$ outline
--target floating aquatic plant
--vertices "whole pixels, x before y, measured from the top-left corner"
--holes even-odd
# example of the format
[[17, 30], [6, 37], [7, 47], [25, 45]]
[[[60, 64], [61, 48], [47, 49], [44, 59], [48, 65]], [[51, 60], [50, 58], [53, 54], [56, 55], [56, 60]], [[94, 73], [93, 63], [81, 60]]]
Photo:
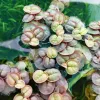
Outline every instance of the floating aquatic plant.
[[[88, 99], [89, 100], [92, 98], [88, 96], [90, 95], [97, 100], [99, 100], [100, 96], [100, 21], [92, 22], [86, 27], [84, 22], [79, 18], [75, 16], [68, 16], [63, 13], [64, 9], [69, 6], [69, 0], [57, 0], [53, 0], [50, 5], [46, 11], [42, 10], [42, 8], [37, 5], [33, 4], [30, 4], [23, 7], [23, 10], [25, 14], [22, 19], [23, 25], [21, 38], [20, 39], [23, 45], [29, 47], [27, 48], [31, 48], [31, 50], [29, 50], [29, 56], [23, 58], [19, 57], [16, 64], [13, 60], [13, 62], [6, 62], [6, 64], [1, 64], [0, 67], [0, 93], [5, 95], [9, 95], [12, 93], [17, 91], [18, 90], [22, 90], [18, 93], [14, 96], [13, 100], [70, 100], [75, 99], [74, 96], [71, 91], [73, 86], [80, 78], [85, 77], [89, 75], [91, 75], [91, 77], [90, 77], [92, 81], [89, 87], [86, 87], [85, 94]], [[68, 78], [68, 76], [72, 76], [72, 78]], [[88, 73], [92, 71], [93, 69], [93, 73]]]

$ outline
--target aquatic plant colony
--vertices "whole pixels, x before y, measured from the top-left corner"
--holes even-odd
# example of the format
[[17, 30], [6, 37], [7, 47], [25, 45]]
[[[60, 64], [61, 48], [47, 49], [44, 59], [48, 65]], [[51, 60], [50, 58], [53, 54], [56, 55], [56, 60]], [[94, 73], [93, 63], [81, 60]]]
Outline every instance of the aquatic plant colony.
[[[92, 100], [89, 95], [94, 94], [95, 96], [95, 100], [100, 100], [100, 21], [96, 22], [92, 22], [87, 26], [89, 27], [85, 27], [85, 23], [82, 22], [78, 17], [74, 16], [68, 16], [63, 14], [62, 12], [64, 8], [70, 4], [64, 0], [53, 0], [50, 5], [47, 11], [42, 11], [42, 9], [38, 6], [33, 4], [27, 5], [23, 8], [25, 14], [22, 20], [24, 24], [23, 27], [21, 39], [22, 43], [31, 47], [31, 50], [28, 57], [27, 56], [24, 60], [22, 59], [15, 64], [11, 62], [7, 62], [6, 64], [1, 64], [0, 67], [0, 93], [4, 95], [9, 95], [19, 89], [19, 93], [14, 96], [13, 100], [72, 100], [73, 96], [70, 91], [69, 86], [70, 84], [61, 72], [59, 68], [63, 68], [68, 75], [74, 75], [78, 73], [82, 70], [83, 70], [85, 65], [90, 65], [92, 70], [91, 74], [89, 75], [88, 80], [91, 80], [92, 82], [93, 83], [89, 84], [88, 89], [85, 91], [87, 95], [88, 100]], [[36, 87], [34, 88], [39, 91], [35, 94], [34, 89], [30, 83], [30, 80], [33, 81]], [[49, 43], [48, 47], [44, 46], [44, 47], [39, 45], [42, 44], [47, 44], [45, 43]], [[91, 92], [88, 92], [90, 88]]]

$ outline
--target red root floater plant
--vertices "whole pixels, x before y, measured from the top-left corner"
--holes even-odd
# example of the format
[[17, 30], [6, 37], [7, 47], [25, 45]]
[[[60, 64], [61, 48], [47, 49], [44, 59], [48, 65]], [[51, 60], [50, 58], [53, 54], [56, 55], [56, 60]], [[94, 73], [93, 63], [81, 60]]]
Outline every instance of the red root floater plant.
[[[83, 70], [85, 65], [91, 65], [93, 70], [94, 67], [95, 73], [93, 73], [91, 77], [93, 82], [91, 86], [91, 89], [97, 94], [95, 100], [100, 100], [100, 21], [96, 22], [92, 22], [90, 23], [88, 28], [86, 28], [84, 23], [78, 18], [73, 16], [69, 17], [68, 16], [63, 14], [64, 7], [69, 5], [69, 2], [65, 0], [53, 0], [47, 11], [42, 11], [42, 9], [38, 6], [33, 4], [27, 5], [23, 8], [25, 15], [22, 20], [24, 22], [21, 40], [24, 44], [32, 47], [28, 57], [26, 58], [27, 60], [20, 61], [15, 64], [12, 66], [5, 64], [0, 65], [0, 93], [7, 95], [11, 94], [11, 93], [16, 91], [16, 89], [21, 90], [20, 93], [16, 94], [13, 100], [72, 100], [72, 96], [69, 91], [70, 90], [70, 86], [72, 86], [76, 81], [70, 84], [62, 74], [59, 68], [61, 68], [65, 70], [67, 74], [71, 75], [75, 75], [76, 74], [81, 70]], [[30, 80], [32, 80], [34, 85], [35, 84], [38, 91], [38, 93], [34, 92], [34, 88], [32, 88], [32, 83], [30, 86]], [[44, 44], [49, 43], [49, 47], [41, 46], [41, 43]], [[83, 77], [81, 73], [80, 72], [80, 77]], [[88, 70], [86, 72], [82, 72], [87, 74]], [[83, 44], [80, 43], [83, 42]], [[34, 63], [34, 65], [31, 64]], [[33, 47], [38, 47], [36, 48]]]

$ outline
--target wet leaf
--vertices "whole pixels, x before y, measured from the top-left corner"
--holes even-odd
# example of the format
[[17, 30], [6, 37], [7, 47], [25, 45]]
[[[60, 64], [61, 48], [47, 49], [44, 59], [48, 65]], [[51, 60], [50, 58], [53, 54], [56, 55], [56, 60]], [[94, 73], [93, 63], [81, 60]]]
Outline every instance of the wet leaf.
[[92, 5], [88, 5], [87, 10], [88, 11], [86, 19], [89, 19], [87, 21], [88, 23], [93, 21], [97, 21], [100, 20], [100, 4], [98, 5], [94, 5], [90, 4]]
[[28, 55], [28, 53], [23, 52], [11, 49], [6, 48], [4, 47], [0, 47], [0, 60], [13, 60], [17, 57], [21, 55], [24, 56]]

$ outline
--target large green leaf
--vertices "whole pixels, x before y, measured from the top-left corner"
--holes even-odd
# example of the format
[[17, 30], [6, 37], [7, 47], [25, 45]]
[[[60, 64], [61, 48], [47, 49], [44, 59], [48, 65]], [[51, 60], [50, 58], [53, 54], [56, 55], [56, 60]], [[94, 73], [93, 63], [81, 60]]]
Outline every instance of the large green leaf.
[[100, 4], [98, 5], [89, 4], [86, 9], [87, 13], [86, 11], [86, 16], [85, 16], [87, 24], [88, 23], [89, 23], [93, 21], [97, 21], [100, 20]]
[[84, 23], [85, 21], [85, 16], [84, 18], [85, 14], [84, 16], [85, 12], [85, 10], [87, 5], [84, 3], [77, 3], [79, 2], [75, 3], [75, 1], [73, 4], [73, 2], [69, 4], [71, 5], [67, 8], [65, 8], [64, 13], [65, 14], [69, 16], [76, 16], [82, 20]]
[[0, 60], [13, 60], [20, 55], [25, 56], [27, 56], [28, 53], [23, 52], [11, 49], [3, 47], [0, 47]]

